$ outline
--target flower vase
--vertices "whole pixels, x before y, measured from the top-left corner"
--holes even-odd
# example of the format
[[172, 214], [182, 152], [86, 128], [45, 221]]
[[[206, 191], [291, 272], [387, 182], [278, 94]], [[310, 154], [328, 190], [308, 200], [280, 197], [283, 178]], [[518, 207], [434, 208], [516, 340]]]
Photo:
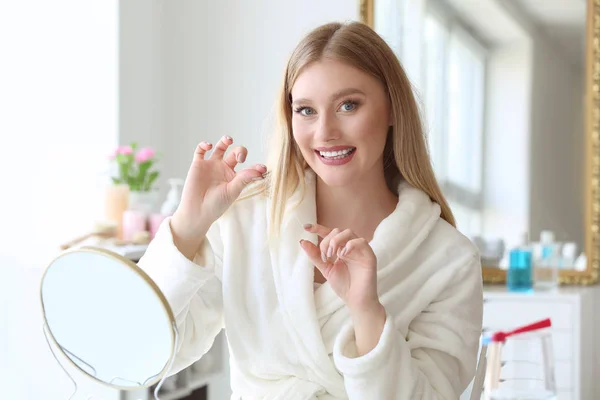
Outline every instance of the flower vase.
[[158, 190], [153, 190], [149, 191], [130, 191], [129, 196], [129, 204], [128, 209], [145, 213], [150, 214], [154, 212], [158, 207], [159, 198], [159, 194]]

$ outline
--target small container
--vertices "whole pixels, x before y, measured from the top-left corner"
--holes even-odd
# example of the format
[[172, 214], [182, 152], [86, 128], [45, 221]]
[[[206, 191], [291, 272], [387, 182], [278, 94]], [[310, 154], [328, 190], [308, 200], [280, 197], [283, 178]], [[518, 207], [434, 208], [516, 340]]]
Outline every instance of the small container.
[[521, 239], [521, 242], [519, 246], [510, 251], [509, 258], [509, 265], [507, 273], [507, 287], [509, 291], [516, 292], [527, 292], [532, 290], [533, 286], [533, 273], [532, 252], [531, 248], [527, 246], [527, 234], [524, 234]]
[[123, 239], [127, 241], [133, 241], [136, 234], [147, 230], [147, 216], [145, 212], [134, 210], [126, 210], [123, 214]]
[[122, 225], [123, 217], [123, 213], [128, 209], [130, 191], [128, 185], [124, 184], [112, 184], [114, 185], [109, 185], [105, 188], [104, 199], [104, 219], [114, 222], [117, 226], [117, 239], [123, 239], [123, 229]]
[[167, 215], [159, 214], [152, 214], [149, 218], [149, 227], [150, 239], [154, 239], [155, 235], [163, 221], [167, 218]]
[[575, 268], [575, 263], [577, 256], [577, 244], [572, 242], [568, 242], [563, 245], [562, 250], [562, 258], [560, 267], [561, 269], [572, 270]]
[[552, 231], [545, 230], [540, 233], [539, 251], [534, 260], [534, 273], [535, 289], [548, 290], [556, 288], [558, 285], [558, 276], [560, 260], [560, 244], [555, 242], [555, 237]]

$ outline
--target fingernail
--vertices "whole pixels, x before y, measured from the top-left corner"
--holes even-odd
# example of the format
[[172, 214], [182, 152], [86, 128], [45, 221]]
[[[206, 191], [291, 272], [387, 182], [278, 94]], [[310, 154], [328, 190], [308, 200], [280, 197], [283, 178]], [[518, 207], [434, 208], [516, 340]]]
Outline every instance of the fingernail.
[[307, 223], [303, 225], [304, 229], [308, 229], [312, 228], [312, 224], [308, 223]]
[[232, 141], [233, 139], [229, 136], [225, 136], [226, 139]]
[[341, 251], [340, 253], [340, 257], [343, 257], [346, 253], [347, 250], [345, 246]]
[[261, 176], [260, 177], [256, 177], [251, 179], [251, 181], [256, 181], [265, 179]]
[[238, 154], [236, 160], [237, 158], [237, 162], [239, 163], [242, 163], [243, 161], [243, 156], [242, 154]]
[[321, 252], [322, 260], [325, 264], [327, 262], [327, 258], [324, 252]]
[[261, 164], [259, 164], [258, 167], [260, 167], [266, 170], [267, 168], [265, 165]]
[[329, 249], [328, 247], [327, 258], [331, 258], [333, 254], [332, 255], [333, 251], [333, 249], [330, 245]]
[[304, 240], [302, 238], [300, 241], [299, 239], [299, 243], [302, 247], [303, 245]]

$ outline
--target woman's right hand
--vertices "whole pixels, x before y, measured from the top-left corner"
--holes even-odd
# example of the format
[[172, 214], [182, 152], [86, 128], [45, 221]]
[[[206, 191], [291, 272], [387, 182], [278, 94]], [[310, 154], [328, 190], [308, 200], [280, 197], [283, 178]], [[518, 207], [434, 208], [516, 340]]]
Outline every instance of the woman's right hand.
[[[263, 165], [257, 165], [235, 172], [236, 164], [245, 162], [247, 154], [247, 149], [240, 146], [234, 148], [226, 154], [227, 149], [233, 142], [232, 137], [224, 136], [216, 145], [212, 154], [209, 158], [205, 160], [205, 153], [212, 148], [211, 144], [202, 141], [196, 148], [185, 182], [180, 203], [171, 220], [171, 228], [178, 247], [185, 247], [188, 254], [197, 249], [213, 222], [217, 220], [239, 196], [246, 185], [254, 181], [262, 179], [267, 167]], [[195, 253], [185, 255], [189, 258], [194, 256]]]

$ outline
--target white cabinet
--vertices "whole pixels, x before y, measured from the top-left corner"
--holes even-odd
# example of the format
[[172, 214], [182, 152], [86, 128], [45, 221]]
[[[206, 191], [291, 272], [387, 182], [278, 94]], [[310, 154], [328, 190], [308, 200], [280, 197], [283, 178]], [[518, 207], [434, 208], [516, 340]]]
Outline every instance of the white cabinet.
[[555, 370], [559, 400], [590, 400], [600, 398], [600, 377], [595, 374], [600, 371], [597, 365], [597, 347], [595, 339], [600, 318], [596, 317], [600, 289], [596, 287], [567, 287], [552, 291], [529, 293], [511, 293], [502, 287], [485, 287], [484, 292], [484, 310], [483, 323], [484, 331], [509, 330], [522, 325], [548, 318], [552, 320], [552, 334], [556, 366]]
[[[209, 352], [198, 361], [177, 374], [166, 379], [159, 393], [160, 400], [178, 400], [190, 395], [193, 391], [217, 381], [223, 376], [227, 374], [227, 344], [225, 335], [222, 331], [215, 339], [215, 341]], [[145, 390], [131, 391], [122, 391], [120, 400], [154, 400], [154, 386]]]

